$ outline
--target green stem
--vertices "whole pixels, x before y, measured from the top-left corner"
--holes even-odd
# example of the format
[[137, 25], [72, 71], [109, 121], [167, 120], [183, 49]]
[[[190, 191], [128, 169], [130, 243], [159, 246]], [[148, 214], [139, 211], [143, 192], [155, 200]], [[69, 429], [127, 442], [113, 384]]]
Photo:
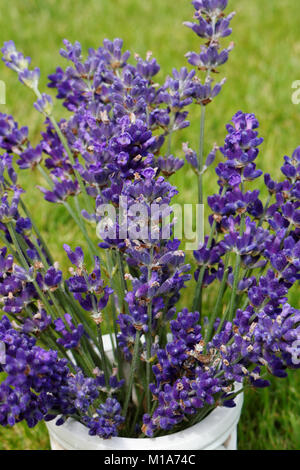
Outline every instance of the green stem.
[[126, 394], [124, 406], [122, 414], [126, 419], [129, 403], [131, 398], [134, 379], [135, 373], [137, 368], [139, 355], [140, 337], [140, 331], [137, 331], [136, 334], [134, 349], [129, 380], [128, 388]]
[[52, 265], [53, 263], [53, 259], [48, 249], [47, 245], [44, 240], [35, 223], [28, 209], [25, 204], [21, 198], [20, 203], [22, 208], [26, 215], [30, 220], [32, 224], [32, 227], [37, 237], [41, 243], [49, 260]]
[[114, 296], [115, 292], [117, 296], [120, 307], [123, 301], [124, 293], [122, 297], [120, 291], [116, 286], [113, 273], [113, 268], [114, 270], [111, 254], [107, 250], [106, 255], [106, 260], [110, 278], [110, 284], [114, 291], [113, 295], [111, 297], [111, 308], [114, 332], [116, 340], [116, 354], [118, 361], [118, 369], [122, 369], [122, 354], [118, 345], [117, 338], [118, 331], [117, 318], [117, 313]]
[[130, 436], [134, 435], [135, 428], [139, 415], [141, 411], [142, 406], [145, 395], [145, 391], [143, 391], [140, 396], [138, 403], [138, 406], [136, 407], [136, 411], [133, 419], [129, 434]]
[[[193, 311], [197, 311], [198, 310], [200, 314], [200, 318], [201, 320], [202, 306], [202, 287], [206, 266], [204, 264], [200, 270], [198, 279], [195, 291], [195, 295], [193, 303]], [[212, 244], [213, 238], [215, 234], [217, 222], [214, 219], [211, 229], [209, 237], [207, 244], [207, 249], [210, 249]], [[226, 187], [224, 185], [221, 195], [222, 196], [224, 195], [226, 191]]]
[[13, 242], [14, 246], [15, 247], [18, 254], [20, 260], [22, 264], [25, 269], [29, 270], [29, 266], [22, 250], [19, 244], [19, 242], [17, 238], [17, 235], [14, 229], [12, 222], [9, 222], [7, 225], [8, 230]]
[[[147, 307], [148, 327], [148, 331], [146, 335], [146, 348], [147, 352], [146, 373], [146, 385], [147, 389], [146, 390], [147, 406], [148, 414], [150, 411], [151, 404], [150, 387], [149, 389], [151, 378], [151, 366], [150, 359], [151, 361], [152, 338], [152, 300], [150, 299]], [[150, 264], [148, 267], [148, 273], [147, 280], [149, 285], [151, 277], [152, 272], [153, 252], [153, 246], [150, 253]]]
[[[20, 246], [13, 226], [11, 222], [7, 225], [7, 226], [15, 247], [17, 251], [22, 264], [24, 269], [29, 270], [29, 266]], [[53, 309], [50, 305], [47, 299], [41, 290], [38, 284], [34, 278], [32, 281], [35, 288], [40, 298], [40, 299], [43, 303], [47, 312], [51, 317], [55, 319], [55, 315], [54, 314]]]
[[205, 345], [211, 338], [212, 333], [214, 325], [214, 324], [218, 316], [226, 288], [226, 284], [228, 275], [228, 266], [230, 254], [228, 253], [227, 252], [225, 259], [224, 272], [220, 288], [219, 289], [218, 297], [215, 306], [212, 317], [211, 318], [206, 332], [205, 339]]
[[[234, 314], [235, 307], [236, 301], [237, 290], [239, 279], [240, 270], [241, 264], [241, 257], [240, 253], [237, 253], [234, 274], [234, 278], [232, 292], [230, 301], [229, 316], [229, 321], [232, 321]], [[240, 224], [240, 229], [239, 236], [241, 237], [243, 233], [244, 228], [244, 224], [245, 214], [242, 214]]]
[[261, 227], [264, 221], [265, 216], [269, 206], [270, 201], [272, 197], [272, 194], [269, 194], [268, 198], [264, 207], [263, 212], [259, 221], [258, 227]]
[[0, 232], [0, 238], [2, 242], [12, 253], [15, 259], [19, 260], [19, 256], [17, 252], [14, 249], [10, 243], [6, 240], [5, 236], [3, 236], [1, 230]]
[[103, 368], [105, 379], [106, 385], [108, 388], [109, 384], [109, 373], [107, 364], [107, 360], [104, 348], [102, 336], [101, 326], [98, 323], [97, 327], [98, 333], [98, 342], [100, 350], [102, 362], [103, 364]]
[[80, 229], [88, 245], [88, 250], [89, 248], [91, 258], [93, 261], [94, 255], [98, 255], [98, 251], [88, 235], [86, 228], [80, 217], [78, 218], [73, 210], [69, 204], [65, 201], [64, 200], [63, 204], [73, 219]]
[[117, 257], [117, 263], [120, 276], [120, 278], [122, 293], [120, 293], [120, 295], [122, 302], [123, 309], [125, 310], [126, 314], [129, 314], [128, 304], [127, 303], [124, 299], [125, 295], [127, 291], [127, 287], [126, 282], [124, 276], [125, 275], [124, 270], [123, 262], [119, 250], [116, 255]]
[[[202, 293], [203, 281], [205, 273], [206, 265], [203, 265], [200, 270], [196, 287], [194, 300], [193, 305], [193, 311], [194, 311], [198, 310], [201, 317], [202, 309]], [[216, 221], [214, 221], [212, 225], [210, 235], [207, 243], [207, 247], [208, 251], [211, 248], [212, 242], [216, 227]]]
[[239, 279], [239, 275], [241, 263], [241, 255], [237, 253], [235, 268], [234, 275], [234, 279], [232, 293], [230, 303], [229, 316], [229, 320], [231, 321], [233, 317], [234, 313], [236, 298], [237, 290]]
[[175, 113], [170, 119], [171, 122], [170, 122], [168, 134], [167, 152], [168, 157], [170, 155], [171, 155], [172, 142], [173, 128], [175, 120]]
[[202, 205], [204, 200], [203, 195], [203, 176], [202, 172], [203, 168], [203, 158], [204, 142], [205, 120], [205, 115], [206, 107], [202, 105], [201, 106], [200, 131], [199, 151], [198, 158], [198, 169], [199, 173], [198, 178], [198, 203]]
[[[97, 326], [97, 332], [98, 342], [95, 344], [98, 344], [101, 357], [102, 365], [102, 366], [104, 373], [106, 385], [108, 388], [109, 382], [108, 363], [109, 361], [104, 349], [101, 327], [100, 323], [98, 323]], [[93, 312], [98, 314], [98, 309], [96, 301], [94, 297], [94, 295], [91, 296], [92, 300]], [[86, 282], [88, 286], [88, 281], [87, 274], [84, 269], [83, 271], [83, 275], [86, 281]]]
[[58, 135], [59, 138], [66, 151], [70, 161], [73, 167], [73, 170], [77, 179], [78, 180], [81, 191], [85, 199], [86, 204], [86, 208], [90, 210], [93, 214], [94, 210], [92, 206], [88, 195], [86, 191], [86, 188], [81, 176], [78, 171], [74, 168], [75, 162], [74, 157], [70, 148], [67, 141], [54, 117], [50, 114], [49, 118]]
[[222, 317], [219, 325], [216, 332], [216, 335], [219, 334], [222, 329], [225, 322], [228, 316], [228, 312], [229, 312], [230, 305], [228, 304], [226, 307], [224, 315]]
[[93, 370], [93, 366], [89, 364], [87, 360], [87, 356], [77, 349], [73, 349], [72, 352], [73, 355], [77, 363], [87, 376], [92, 377], [94, 376]]

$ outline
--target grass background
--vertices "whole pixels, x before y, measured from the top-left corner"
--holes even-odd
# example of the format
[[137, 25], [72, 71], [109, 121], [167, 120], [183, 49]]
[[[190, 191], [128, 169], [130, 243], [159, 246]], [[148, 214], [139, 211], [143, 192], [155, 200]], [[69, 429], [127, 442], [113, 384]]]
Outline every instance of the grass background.
[[[214, 142], [221, 144], [225, 135], [225, 125], [236, 111], [255, 112], [261, 123], [260, 133], [265, 138], [258, 166], [278, 177], [282, 157], [290, 154], [300, 143], [300, 107], [293, 105], [291, 99], [293, 81], [300, 80], [300, 35], [299, 31], [300, 3], [295, 0], [250, 0], [229, 0], [230, 8], [238, 13], [232, 23], [234, 30], [232, 38], [236, 45], [227, 64], [221, 70], [228, 80], [222, 93], [208, 109], [206, 129], [206, 153]], [[199, 39], [189, 30], [182, 26], [182, 22], [190, 19], [193, 10], [188, 0], [63, 0], [1, 0], [0, 43], [12, 38], [19, 49], [31, 57], [34, 65], [38, 65], [42, 71], [41, 89], [46, 87], [48, 74], [53, 72], [57, 65], [65, 66], [58, 52], [64, 38], [80, 41], [85, 52], [90, 47], [98, 47], [103, 38], [123, 37], [126, 48], [143, 56], [150, 49], [162, 67], [158, 80], [171, 72], [173, 67], [178, 68], [185, 64], [184, 54], [190, 50], [199, 50]], [[300, 377], [294, 373], [285, 381], [276, 380], [270, 389], [246, 394], [245, 405], [239, 428], [239, 449], [300, 449]], [[22, 172], [22, 183], [28, 191], [26, 199], [52, 251], [64, 266], [65, 260], [61, 243], [75, 244], [81, 241], [80, 234], [76, 233], [68, 216], [63, 209], [48, 205], [33, 187], [40, 182], [39, 176]], [[5, 81], [7, 92], [7, 104], [0, 107], [0, 112], [12, 113], [20, 125], [29, 125], [32, 141], [37, 141], [42, 125], [42, 118], [32, 107], [34, 99], [30, 92], [19, 84], [16, 76], [2, 64], [0, 68], [0, 79]], [[43, 424], [31, 431], [21, 424], [12, 429], [0, 429], [0, 449], [49, 449], [47, 433]], [[195, 108], [192, 112], [192, 126], [178, 136], [172, 152], [181, 157], [181, 143], [186, 140], [196, 149], [198, 139], [199, 109]], [[193, 202], [196, 186], [192, 173], [186, 171], [172, 181], [182, 189], [180, 199], [184, 202]], [[213, 193], [216, 179], [211, 174], [205, 178], [205, 194]], [[299, 308], [299, 286], [295, 286], [290, 301]], [[57, 103], [56, 116], [63, 116], [66, 111]]]

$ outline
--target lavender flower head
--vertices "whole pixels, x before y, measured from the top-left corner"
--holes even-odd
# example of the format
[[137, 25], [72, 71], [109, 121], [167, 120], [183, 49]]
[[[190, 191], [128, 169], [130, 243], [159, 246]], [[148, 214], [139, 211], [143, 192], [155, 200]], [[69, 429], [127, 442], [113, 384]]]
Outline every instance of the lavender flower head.
[[200, 53], [194, 52], [188, 52], [186, 55], [188, 62], [199, 70], [205, 72], [204, 82], [195, 77], [195, 85], [193, 95], [195, 102], [204, 106], [210, 103], [219, 93], [225, 81], [224, 79], [213, 86], [213, 81], [211, 74], [218, 72], [218, 68], [227, 62], [230, 52], [234, 46], [232, 42], [227, 49], [221, 49], [221, 39], [230, 36], [232, 30], [230, 27], [230, 23], [235, 13], [232, 13], [225, 17], [224, 12], [227, 6], [228, 1], [192, 1], [195, 11], [194, 18], [197, 22], [184, 22], [184, 25], [193, 30], [200, 38], [206, 40], [205, 44], [200, 47]]
[[32, 70], [29, 70], [31, 59], [28, 57], [25, 58], [21, 52], [18, 52], [13, 41], [6, 41], [1, 51], [3, 55], [2, 59], [8, 67], [18, 73], [19, 80], [24, 84], [30, 88], [37, 90], [40, 75], [40, 71], [37, 67]]

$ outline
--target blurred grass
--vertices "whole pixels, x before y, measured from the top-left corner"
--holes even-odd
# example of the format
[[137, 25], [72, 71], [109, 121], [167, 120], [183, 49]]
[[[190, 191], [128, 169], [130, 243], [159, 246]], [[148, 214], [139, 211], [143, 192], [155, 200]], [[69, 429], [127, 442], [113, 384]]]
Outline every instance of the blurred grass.
[[[300, 3], [293, 0], [276, 1], [272, 0], [257, 0], [247, 1], [230, 0], [230, 7], [238, 13], [233, 22], [234, 32], [232, 38], [236, 45], [227, 64], [221, 70], [228, 80], [221, 94], [208, 109], [205, 150], [209, 151], [214, 142], [221, 144], [225, 135], [225, 125], [236, 111], [255, 112], [261, 123], [260, 131], [265, 140], [261, 148], [260, 167], [278, 178], [283, 155], [290, 155], [295, 147], [300, 146], [300, 109], [291, 102], [292, 82], [300, 78], [300, 38], [299, 29]], [[98, 47], [103, 38], [123, 37], [126, 48], [143, 56], [150, 49], [163, 67], [158, 79], [185, 64], [184, 54], [189, 50], [199, 50], [198, 37], [182, 26], [182, 22], [190, 19], [192, 12], [190, 2], [186, 0], [152, 0], [147, 2], [135, 0], [66, 0], [62, 3], [58, 0], [2, 0], [2, 14], [0, 20], [0, 44], [9, 39], [13, 39], [19, 49], [32, 58], [33, 65], [41, 67], [42, 77], [42, 89], [46, 87], [48, 74], [53, 72], [58, 65], [66, 65], [58, 52], [64, 38], [80, 41], [85, 52], [90, 47]], [[299, 397], [300, 377], [290, 373], [288, 381], [275, 380], [270, 389], [246, 394], [246, 401], [239, 429], [239, 448], [244, 449], [300, 449], [300, 402]], [[61, 243], [77, 244], [81, 239], [64, 210], [47, 204], [33, 186], [41, 183], [40, 176], [22, 172], [22, 183], [28, 191], [26, 199], [56, 259], [66, 266]], [[7, 106], [1, 106], [0, 111], [13, 114], [20, 124], [30, 126], [33, 141], [37, 141], [42, 125], [42, 118], [33, 108], [34, 97], [18, 81], [16, 76], [2, 64], [0, 68], [0, 79], [5, 81], [7, 89]], [[43, 424], [31, 431], [21, 424], [12, 430], [0, 429], [0, 449], [48, 449], [47, 433]], [[192, 147], [197, 148], [199, 120], [199, 109], [193, 109], [191, 127], [177, 137], [172, 152], [181, 157], [181, 143], [188, 140]], [[192, 173], [187, 171], [176, 176], [173, 181], [181, 190], [179, 201], [194, 202], [196, 184]], [[216, 180], [211, 172], [205, 179], [206, 195], [215, 191]], [[291, 299], [292, 304], [299, 307], [299, 286], [295, 287]], [[56, 116], [64, 116], [66, 111], [57, 103]], [[185, 294], [181, 303], [189, 302], [189, 296]]]

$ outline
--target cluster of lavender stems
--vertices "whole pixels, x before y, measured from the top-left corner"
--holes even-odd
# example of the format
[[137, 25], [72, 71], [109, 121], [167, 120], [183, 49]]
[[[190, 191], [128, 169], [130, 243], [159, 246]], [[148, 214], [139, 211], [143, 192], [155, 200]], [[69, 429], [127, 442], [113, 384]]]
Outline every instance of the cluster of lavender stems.
[[[233, 47], [233, 43], [226, 49], [222, 49], [221, 41], [231, 35], [232, 31], [230, 23], [235, 14], [234, 12], [225, 17], [224, 11], [227, 6], [228, 1], [192, 1], [195, 10], [194, 18], [196, 22], [185, 22], [184, 24], [195, 32], [204, 42], [200, 49], [200, 53], [192, 52], [188, 52], [186, 55], [190, 64], [204, 74], [204, 82], [201, 86], [201, 77], [197, 78], [198, 85], [197, 90], [201, 97], [195, 95], [195, 103], [201, 106], [199, 149], [195, 163], [195, 171], [198, 177], [198, 204], [204, 204], [203, 187], [203, 175], [209, 165], [214, 161], [215, 151], [211, 152], [204, 165], [204, 147], [205, 125], [206, 108], [212, 101], [212, 97], [219, 92], [226, 80], [224, 79], [218, 84], [212, 88], [212, 84], [214, 83], [213, 75], [219, 73], [218, 68], [228, 61], [229, 53]], [[195, 298], [193, 305], [194, 310], [198, 309], [201, 315], [202, 301], [202, 286], [204, 270], [202, 271], [198, 279]], [[202, 96], [202, 91], [203, 87], [209, 87], [213, 89], [212, 96]]]
[[[174, 70], [161, 86], [155, 83], [160, 66], [150, 53], [143, 59], [136, 55], [134, 66], [120, 39], [104, 40], [102, 46], [83, 57], [80, 44], [65, 40], [61, 55], [71, 63], [65, 70], [58, 68], [49, 77], [49, 83], [71, 116], [58, 122], [55, 118], [52, 98], [39, 90], [40, 71], [9, 40], [2, 48], [4, 62], [36, 96], [35, 107], [45, 118], [45, 128], [36, 147], [31, 146], [27, 127], [20, 127], [10, 115], [0, 114], [0, 238], [3, 245], [0, 251], [0, 302], [4, 314], [0, 321], [0, 340], [5, 346], [5, 362], [0, 365], [0, 424], [7, 427], [24, 420], [32, 427], [42, 420], [53, 420], [60, 426], [69, 418], [76, 419], [88, 428], [90, 434], [106, 439], [115, 436], [132, 437], [159, 436], [185, 428], [198, 422], [217, 406], [235, 406], [234, 397], [248, 387], [262, 388], [269, 385], [268, 376], [285, 377], [288, 369], [299, 369], [300, 312], [288, 304], [288, 292], [300, 280], [300, 148], [284, 159], [281, 182], [274, 181], [268, 173], [263, 176], [268, 196], [266, 204], [261, 201], [259, 191], [250, 187], [263, 174], [255, 165], [263, 140], [258, 134], [259, 123], [254, 114], [237, 112], [227, 126], [228, 133], [220, 150], [223, 157], [216, 167], [218, 191], [208, 197], [210, 233], [194, 253], [194, 268], [187, 264], [179, 240], [174, 238], [170, 204], [178, 191], [168, 179], [185, 165], [184, 159], [172, 155], [172, 135], [188, 127], [188, 108], [194, 103], [201, 105], [200, 144], [198, 153], [184, 144], [185, 163], [192, 167], [198, 182], [198, 202], [203, 204], [203, 175], [214, 162], [218, 148], [214, 146], [204, 162], [205, 107], [218, 95], [224, 82], [214, 83], [213, 76], [227, 60], [233, 45], [221, 50], [221, 40], [231, 34], [230, 24], [233, 14], [225, 15], [228, 0], [194, 0], [194, 22], [184, 23], [204, 41], [199, 52], [188, 52], [187, 57], [192, 69]], [[67, 274], [60, 268], [23, 200], [24, 191], [18, 181], [17, 169], [39, 171], [45, 182], [39, 190], [49, 204], [62, 204], [83, 236], [84, 247], [62, 245], [70, 266]], [[149, 226], [140, 226], [136, 237], [121, 237], [124, 227], [120, 218], [104, 230], [100, 243], [92, 233], [103, 220], [102, 205], [112, 205], [118, 213], [122, 199], [126, 197], [129, 226], [135, 223], [134, 208], [140, 203], [148, 214], [155, 203], [155, 237]], [[193, 289], [192, 276], [196, 282], [192, 306], [179, 312], [177, 306], [183, 288]], [[202, 306], [203, 288], [212, 290], [216, 300], [213, 310], [207, 313]], [[109, 358], [102, 339], [105, 332], [110, 333], [113, 357]], [[162, 238], [165, 219], [169, 221], [170, 239]], [[235, 389], [235, 382], [244, 384], [238, 393]], [[204, 74], [203, 82], [196, 72]]]

